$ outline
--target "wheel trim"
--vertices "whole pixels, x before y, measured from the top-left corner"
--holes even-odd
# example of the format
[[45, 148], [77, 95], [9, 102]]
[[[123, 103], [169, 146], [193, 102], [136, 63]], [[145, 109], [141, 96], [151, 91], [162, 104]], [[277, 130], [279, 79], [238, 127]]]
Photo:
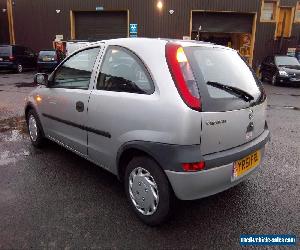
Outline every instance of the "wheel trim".
[[276, 83], [276, 75], [273, 75], [272, 80], [272, 84], [275, 85]]
[[22, 72], [23, 70], [23, 66], [20, 64], [17, 66], [18, 72]]
[[32, 114], [29, 118], [28, 123], [29, 134], [31, 139], [35, 142], [37, 140], [38, 134], [38, 129], [36, 120], [34, 116]]
[[141, 214], [146, 215], [151, 215], [155, 213], [157, 209], [159, 202], [159, 197], [158, 188], [156, 183], [153, 177], [150, 172], [145, 169], [141, 167], [137, 167], [130, 173], [129, 178], [129, 194], [132, 202], [135, 207]]

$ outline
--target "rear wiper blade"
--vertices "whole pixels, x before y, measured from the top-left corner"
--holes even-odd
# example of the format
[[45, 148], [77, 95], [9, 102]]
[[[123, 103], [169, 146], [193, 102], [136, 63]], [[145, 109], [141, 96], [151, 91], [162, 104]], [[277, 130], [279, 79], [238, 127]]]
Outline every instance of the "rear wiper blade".
[[208, 81], [207, 84], [208, 85], [218, 88], [235, 95], [236, 96], [243, 99], [244, 100], [248, 102], [254, 100], [254, 97], [250, 94], [245, 91], [235, 87], [222, 84], [218, 82]]

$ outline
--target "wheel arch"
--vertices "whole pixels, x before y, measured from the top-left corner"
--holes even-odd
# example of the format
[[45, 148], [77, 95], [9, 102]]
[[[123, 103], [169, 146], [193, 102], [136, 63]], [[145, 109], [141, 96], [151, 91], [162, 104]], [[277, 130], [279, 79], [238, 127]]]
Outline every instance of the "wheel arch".
[[25, 119], [27, 119], [27, 117], [29, 110], [33, 109], [36, 113], [36, 110], [33, 104], [34, 103], [28, 102], [25, 106], [24, 113], [25, 111]]
[[148, 157], [152, 159], [162, 168], [158, 160], [143, 144], [144, 143], [140, 142], [136, 141], [137, 142], [131, 142], [127, 143], [121, 147], [119, 151], [118, 151], [116, 163], [117, 169], [117, 176], [120, 181], [123, 182], [123, 179], [126, 167], [131, 160], [135, 157], [140, 156], [144, 156]]

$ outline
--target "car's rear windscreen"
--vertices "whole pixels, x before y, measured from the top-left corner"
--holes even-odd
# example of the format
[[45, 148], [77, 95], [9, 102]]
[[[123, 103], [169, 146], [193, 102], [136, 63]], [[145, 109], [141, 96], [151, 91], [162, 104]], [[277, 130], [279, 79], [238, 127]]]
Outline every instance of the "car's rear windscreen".
[[[184, 48], [198, 83], [201, 97], [205, 99], [204, 107], [205, 105], [208, 111], [218, 111], [249, 107], [250, 103], [244, 100], [232, 92], [226, 90], [226, 86], [233, 87], [243, 91], [247, 93], [253, 97], [252, 103], [257, 102], [261, 97], [262, 86], [260, 82], [253, 71], [245, 62], [236, 51], [229, 49], [218, 47], [206, 47], [197, 46], [193, 47], [188, 47]], [[219, 87], [223, 84], [223, 89]], [[211, 86], [213, 85], [220, 85], [218, 86]]]
[[39, 58], [42, 58], [46, 56], [53, 57], [57, 54], [56, 53], [55, 51], [40, 51], [39, 54]]
[[10, 56], [11, 54], [11, 47], [9, 46], [0, 46], [0, 56]]

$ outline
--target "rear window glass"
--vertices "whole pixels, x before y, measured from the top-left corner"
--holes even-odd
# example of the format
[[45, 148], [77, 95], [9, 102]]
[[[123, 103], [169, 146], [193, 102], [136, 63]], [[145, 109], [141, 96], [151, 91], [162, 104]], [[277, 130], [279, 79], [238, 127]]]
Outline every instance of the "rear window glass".
[[56, 52], [54, 51], [40, 51], [39, 53], [39, 57], [48, 56], [55, 56], [56, 54]]
[[0, 46], [0, 56], [10, 56], [11, 52], [11, 47], [9, 46]]
[[255, 100], [259, 98], [261, 94], [261, 91], [259, 87], [259, 80], [254, 76], [253, 72], [243, 60], [238, 53], [232, 50], [220, 48], [194, 47], [189, 47], [184, 49], [190, 58], [190, 61], [193, 71], [197, 72], [201, 79], [197, 80], [204, 83], [207, 87], [208, 92], [211, 98], [225, 98], [232, 99], [237, 97], [231, 93], [210, 85], [209, 82], [218, 83], [227, 86], [237, 88], [246, 92], [253, 96]]

